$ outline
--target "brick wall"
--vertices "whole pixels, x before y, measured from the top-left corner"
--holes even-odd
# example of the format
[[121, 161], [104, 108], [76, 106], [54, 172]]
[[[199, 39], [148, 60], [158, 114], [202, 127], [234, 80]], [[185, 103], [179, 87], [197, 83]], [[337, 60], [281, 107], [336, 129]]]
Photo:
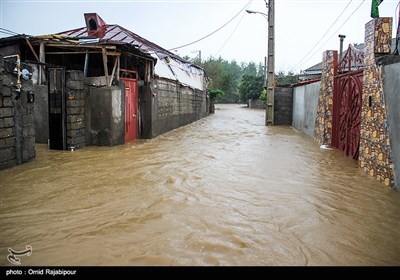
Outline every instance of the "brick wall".
[[[28, 103], [27, 92], [34, 93], [31, 79], [27, 81], [21, 79], [22, 85], [20, 93], [16, 92], [17, 75], [13, 73], [15, 66], [15, 58], [12, 58], [4, 60], [3, 57], [0, 57], [0, 144], [0, 169], [4, 169], [15, 165], [24, 163], [34, 158], [36, 154], [35, 149], [34, 109], [33, 103]], [[21, 63], [21, 69], [26, 69], [31, 72], [33, 70], [26, 65]]]

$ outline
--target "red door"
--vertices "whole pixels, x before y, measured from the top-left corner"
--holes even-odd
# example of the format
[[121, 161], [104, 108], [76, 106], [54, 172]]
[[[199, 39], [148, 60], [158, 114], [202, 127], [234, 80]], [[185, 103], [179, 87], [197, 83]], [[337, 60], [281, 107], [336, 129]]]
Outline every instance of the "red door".
[[137, 139], [138, 129], [138, 121], [137, 110], [138, 106], [137, 97], [137, 79], [120, 78], [125, 82], [125, 143], [126, 143], [132, 140]]
[[347, 52], [338, 65], [337, 71], [338, 75], [335, 76], [333, 103], [332, 145], [343, 151], [348, 156], [356, 160], [359, 158], [359, 152], [361, 128], [361, 119], [363, 79], [363, 71], [361, 62], [364, 60], [364, 54], [362, 50], [359, 50], [349, 45]]

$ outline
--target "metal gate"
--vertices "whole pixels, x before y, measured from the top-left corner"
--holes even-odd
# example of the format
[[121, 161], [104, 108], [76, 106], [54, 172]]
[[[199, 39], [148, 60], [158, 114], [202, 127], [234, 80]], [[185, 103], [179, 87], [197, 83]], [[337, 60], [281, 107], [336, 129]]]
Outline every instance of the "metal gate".
[[362, 95], [363, 63], [363, 51], [349, 45], [347, 52], [338, 65], [337, 74], [335, 77], [334, 85], [333, 108], [332, 141], [332, 145], [342, 151], [348, 156], [357, 160], [359, 155], [360, 136], [361, 124]]
[[125, 143], [126, 143], [132, 140], [137, 139], [138, 129], [138, 96], [137, 73], [136, 71], [128, 70], [121, 69], [121, 80], [123, 80], [125, 84]]
[[56, 150], [66, 150], [66, 144], [65, 103], [65, 91], [64, 87], [65, 81], [65, 72], [63, 68], [48, 68], [48, 104], [49, 126], [49, 148]]

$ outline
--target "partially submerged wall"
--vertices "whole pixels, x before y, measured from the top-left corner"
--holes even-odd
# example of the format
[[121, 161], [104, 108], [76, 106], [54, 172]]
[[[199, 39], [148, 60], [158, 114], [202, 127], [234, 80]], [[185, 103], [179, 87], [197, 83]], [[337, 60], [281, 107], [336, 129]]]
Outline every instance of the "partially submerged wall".
[[336, 76], [337, 56], [337, 51], [330, 50], [323, 52], [322, 72], [320, 88], [317, 111], [316, 120], [314, 131], [314, 139], [320, 144], [326, 144], [331, 145], [332, 133], [332, 125], [333, 101], [334, 79], [335, 74]]
[[292, 126], [308, 135], [313, 138], [316, 119], [318, 103], [321, 82], [319, 81], [314, 83], [309, 84], [295, 87], [293, 95], [293, 115]]
[[66, 85], [65, 89], [66, 99], [66, 121], [67, 149], [72, 150], [84, 147], [86, 146], [85, 115], [85, 107], [86, 107], [84, 86], [83, 75], [83, 71], [73, 71], [69, 70], [71, 71], [66, 71]]
[[249, 108], [252, 109], [265, 109], [266, 107], [266, 103], [259, 99], [250, 99], [249, 101], [248, 99]]
[[49, 129], [48, 106], [48, 85], [34, 85], [35, 97], [34, 107], [35, 127], [35, 135], [36, 143], [48, 144], [49, 134]]
[[151, 132], [147, 135], [150, 138], [157, 136], [168, 131], [193, 122], [207, 116], [207, 107], [206, 92], [197, 89], [193, 89], [186, 86], [183, 86], [175, 82], [162, 79], [155, 79], [153, 82], [155, 86], [151, 89], [150, 97], [146, 99], [148, 103], [151, 99]]
[[89, 145], [110, 146], [125, 144], [125, 117], [123, 113], [125, 110], [125, 101], [123, 88], [123, 82], [121, 82], [121, 87], [116, 86], [106, 87], [86, 87], [85, 92], [85, 103], [88, 104], [85, 108], [86, 143]]
[[[33, 103], [28, 100], [28, 94], [34, 94], [33, 86], [31, 80], [26, 81], [21, 79], [22, 84], [20, 93], [16, 91], [17, 75], [13, 73], [15, 66], [15, 58], [4, 60], [0, 57], [0, 145], [0, 169], [3, 169], [24, 163], [34, 158], [36, 154], [35, 147], [34, 109]], [[26, 65], [21, 63], [21, 69], [25, 68], [29, 71], [33, 70]]]
[[372, 20], [365, 25], [365, 41], [364, 62], [361, 123], [361, 137], [359, 153], [359, 165], [366, 173], [389, 186], [394, 188], [394, 183], [393, 166], [391, 156], [390, 140], [388, 133], [388, 127], [387, 114], [382, 82], [382, 74], [381, 67], [376, 64], [376, 54], [390, 53], [391, 22], [391, 18], [378, 18]]
[[278, 87], [274, 89], [274, 124], [277, 125], [291, 125], [292, 123], [292, 117], [293, 95], [293, 88], [288, 88]]

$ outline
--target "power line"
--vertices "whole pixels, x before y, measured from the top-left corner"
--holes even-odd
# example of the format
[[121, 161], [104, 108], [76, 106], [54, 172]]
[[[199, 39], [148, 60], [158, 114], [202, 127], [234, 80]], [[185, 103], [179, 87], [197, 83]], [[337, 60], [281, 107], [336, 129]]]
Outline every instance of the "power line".
[[[217, 53], [217, 57], [219, 55], [221, 51], [225, 46], [231, 38], [236, 31], [243, 19], [245, 15], [245, 13], [243, 13], [243, 14], [239, 21], [232, 32], [223, 44]], [[250, 4], [251, 0], [246, 7], [244, 8], [247, 8]]]
[[310, 49], [310, 50], [292, 69], [293, 70], [297, 68], [297, 66], [301, 65], [301, 64], [308, 56], [317, 46], [324, 38], [336, 23], [346, 10], [349, 6], [353, 0], [350, 0], [346, 6], [339, 15], [334, 21], [323, 35], [319, 40], [314, 46], [314, 47]]
[[175, 50], [178, 49], [194, 44], [207, 38], [214, 34], [223, 28], [235, 19], [253, 0], [250, 0], [236, 15], [223, 25], [214, 31], [205, 36], [190, 43], [185, 44], [174, 48], [169, 49], [169, 51]]
[[361, 6], [365, 1], [366, 0], [363, 0], [352, 13], [343, 23], [337, 30], [333, 33], [317, 51], [313, 53], [314, 54], [310, 57], [312, 57], [318, 53], [322, 48], [322, 47], [326, 45], [333, 36], [337, 34], [337, 33], [348, 21]]
[[19, 34], [10, 30], [4, 28], [0, 28], [0, 32], [8, 35], [19, 35]]
[[[363, 0], [350, 15], [342, 24], [325, 42], [312, 54], [310, 58], [315, 56], [322, 48], [323, 47], [327, 44], [332, 37], [337, 34], [337, 33], [348, 21], [354, 14], [362, 5], [365, 1], [366, 0]], [[304, 62], [300, 65], [300, 66], [304, 64]]]

